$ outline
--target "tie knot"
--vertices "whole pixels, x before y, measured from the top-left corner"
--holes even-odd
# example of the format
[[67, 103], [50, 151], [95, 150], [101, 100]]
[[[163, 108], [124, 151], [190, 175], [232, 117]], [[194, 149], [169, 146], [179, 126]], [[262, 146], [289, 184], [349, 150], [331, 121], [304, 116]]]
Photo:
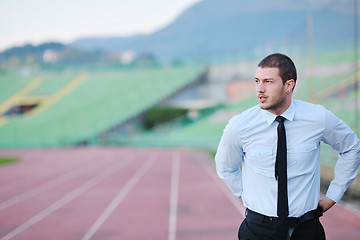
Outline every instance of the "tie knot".
[[285, 121], [285, 118], [281, 116], [277, 116], [275, 119], [277, 122], [282, 123]]

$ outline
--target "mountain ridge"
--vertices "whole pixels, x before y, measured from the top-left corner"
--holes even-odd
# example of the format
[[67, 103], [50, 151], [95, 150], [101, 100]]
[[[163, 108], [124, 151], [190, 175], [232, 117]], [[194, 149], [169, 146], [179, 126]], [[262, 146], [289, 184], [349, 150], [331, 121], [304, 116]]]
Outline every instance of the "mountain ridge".
[[[284, 43], [298, 45], [307, 45], [307, 30], [306, 24], [309, 14], [316, 14], [313, 25], [317, 30], [313, 40], [315, 45], [321, 46], [326, 40], [332, 44], [338, 44], [340, 38], [351, 38], [351, 28], [343, 27], [352, 24], [351, 8], [349, 4], [340, 5], [329, 0], [320, 2], [312, 0], [298, 1], [275, 0], [270, 2], [265, 0], [258, 0], [254, 1], [246, 0], [240, 2], [236, 0], [208, 0], [199, 2], [188, 8], [171, 23], [163, 28], [150, 34], [137, 37], [127, 41], [123, 37], [113, 38], [114, 45], [100, 43], [107, 38], [92, 38], [92, 44], [87, 44], [89, 39], [81, 38], [70, 44], [72, 46], [89, 50], [98, 48], [103, 50], [118, 51], [132, 50], [136, 52], [153, 52], [161, 61], [170, 61], [176, 59], [183, 60], [209, 58], [235, 53], [244, 54], [254, 54], [255, 50], [270, 44], [274, 48], [282, 48]], [[335, 36], [331, 26], [338, 26], [339, 35]], [[296, 36], [296, 32], [301, 36]], [[293, 35], [295, 39], [290, 39]]]
[[[139, 34], [130, 36], [82, 37], [69, 44], [63, 45], [68, 48], [91, 52], [121, 52], [132, 51], [138, 55], [145, 54], [151, 54], [161, 62], [210, 62], [214, 59], [244, 56], [262, 55], [267, 51], [281, 51], [306, 52], [311, 43], [314, 48], [321, 49], [348, 48], [353, 46], [353, 6], [350, 1], [338, 1], [326, 0], [322, 1], [310, 0], [295, 1], [279, 0], [270, 1], [266, 0], [205, 0], [196, 3], [186, 9], [168, 25], [149, 34]], [[0, 53], [0, 61], [20, 49], [15, 48]], [[89, 54], [84, 54], [84, 59], [88, 58]]]

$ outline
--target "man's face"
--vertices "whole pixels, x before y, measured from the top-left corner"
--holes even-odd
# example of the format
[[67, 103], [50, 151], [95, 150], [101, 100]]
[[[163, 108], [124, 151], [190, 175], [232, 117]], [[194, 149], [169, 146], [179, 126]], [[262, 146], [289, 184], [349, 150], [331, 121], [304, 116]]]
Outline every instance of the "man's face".
[[289, 96], [289, 88], [284, 85], [281, 78], [279, 74], [279, 68], [264, 68], [258, 67], [256, 72], [255, 79], [256, 92], [257, 94], [259, 104], [262, 109], [270, 111], [274, 114], [279, 115], [283, 113], [289, 107], [291, 98]]

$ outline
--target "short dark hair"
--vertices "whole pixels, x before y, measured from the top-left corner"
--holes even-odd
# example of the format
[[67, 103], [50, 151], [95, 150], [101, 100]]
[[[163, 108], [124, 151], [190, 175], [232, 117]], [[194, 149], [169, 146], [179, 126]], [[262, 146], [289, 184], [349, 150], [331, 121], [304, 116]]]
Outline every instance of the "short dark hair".
[[284, 85], [287, 80], [293, 79], [296, 84], [297, 77], [297, 73], [295, 65], [291, 59], [287, 56], [283, 54], [279, 53], [274, 53], [264, 58], [258, 65], [258, 67], [265, 68], [278, 68], [280, 77], [281, 77]]

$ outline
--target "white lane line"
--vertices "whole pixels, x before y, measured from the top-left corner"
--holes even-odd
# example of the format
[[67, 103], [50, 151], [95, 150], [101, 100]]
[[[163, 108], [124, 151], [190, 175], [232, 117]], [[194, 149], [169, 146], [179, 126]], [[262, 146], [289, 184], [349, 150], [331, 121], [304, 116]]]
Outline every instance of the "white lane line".
[[84, 173], [89, 172], [98, 168], [100, 166], [92, 166], [89, 168], [81, 168], [80, 172], [76, 166], [73, 171], [63, 174], [58, 177], [38, 186], [30, 189], [20, 194], [14, 196], [0, 203], [0, 211], [5, 209], [15, 204], [23, 201], [30, 198], [38, 195], [44, 192], [64, 183], [68, 182]]
[[215, 166], [214, 168], [212, 168], [207, 164], [203, 163], [204, 160], [197, 159], [211, 177], [222, 191], [234, 206], [236, 208], [243, 218], [245, 218], [245, 208], [242, 204], [239, 198], [236, 198], [230, 191], [226, 186], [217, 176], [217, 175], [214, 170]]
[[95, 176], [90, 179], [75, 189], [68, 193], [57, 201], [34, 216], [24, 223], [9, 233], [5, 236], [0, 239], [3, 240], [8, 240], [16, 236], [25, 231], [30, 227], [34, 225], [42, 220], [59, 209], [66, 204], [80, 195], [84, 193], [102, 181], [114, 174], [119, 170], [127, 163], [131, 160], [129, 158], [125, 160], [111, 166]]
[[179, 155], [174, 155], [172, 159], [171, 183], [170, 202], [169, 221], [168, 236], [168, 240], [175, 240], [176, 238], [177, 213], [178, 207], [178, 195], [179, 185], [180, 165], [180, 160]]
[[149, 169], [151, 167], [155, 160], [154, 158], [150, 158], [149, 160], [144, 163], [130, 179], [117, 195], [102, 213], [99, 217], [90, 228], [86, 234], [82, 237], [82, 240], [87, 240], [92, 238], [93, 236], [98, 230], [102, 225], [110, 216], [115, 210], [122, 201], [128, 194], [136, 185], [139, 181]]

